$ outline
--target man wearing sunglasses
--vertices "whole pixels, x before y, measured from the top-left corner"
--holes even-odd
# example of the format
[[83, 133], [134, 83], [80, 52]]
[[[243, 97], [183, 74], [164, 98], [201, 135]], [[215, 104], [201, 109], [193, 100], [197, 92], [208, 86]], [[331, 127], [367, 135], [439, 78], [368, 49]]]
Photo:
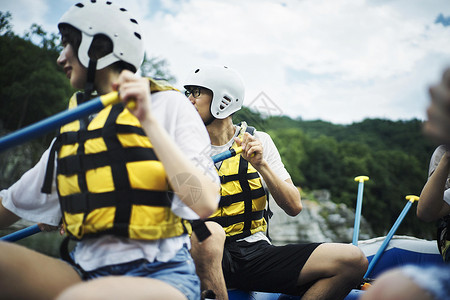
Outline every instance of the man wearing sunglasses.
[[266, 205], [268, 196], [290, 216], [296, 216], [302, 209], [300, 194], [283, 165], [277, 149], [270, 137], [267, 133], [261, 132], [243, 122], [235, 125], [232, 120], [232, 114], [241, 109], [244, 98], [244, 84], [239, 74], [231, 68], [220, 66], [205, 66], [193, 70], [184, 85], [187, 96], [198, 112], [207, 128], [212, 144], [212, 155], [242, 146], [242, 153], [217, 163], [216, 168], [221, 179], [221, 198], [218, 210], [207, 219], [205, 223], [212, 235], [200, 243], [196, 233], [191, 234], [192, 247], [191, 252], [204, 290], [212, 290], [219, 299], [228, 299], [227, 288], [236, 288], [248, 291], [257, 291], [301, 295], [303, 299], [343, 299], [352, 288], [360, 284], [367, 267], [367, 261], [363, 253], [354, 245], [331, 243], [303, 243], [280, 246], [273, 246], [265, 234], [267, 223]]

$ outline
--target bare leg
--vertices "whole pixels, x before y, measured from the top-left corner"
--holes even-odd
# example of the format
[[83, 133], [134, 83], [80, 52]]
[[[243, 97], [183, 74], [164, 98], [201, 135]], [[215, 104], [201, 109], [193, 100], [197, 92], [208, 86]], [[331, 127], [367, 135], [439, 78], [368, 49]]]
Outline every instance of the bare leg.
[[347, 244], [327, 243], [321, 245], [315, 249], [308, 260], [300, 273], [299, 280], [299, 284], [304, 284], [309, 282], [316, 281], [304, 295], [301, 300], [316, 299], [344, 299], [349, 292], [360, 283], [367, 269], [368, 261], [360, 249], [355, 246]]
[[381, 275], [366, 292], [362, 295], [361, 300], [431, 300], [434, 298], [425, 291], [420, 288], [410, 279], [402, 274], [401, 270], [391, 270]]
[[212, 234], [207, 239], [200, 243], [199, 243], [195, 234], [192, 234], [191, 241], [192, 245], [191, 254], [195, 262], [197, 274], [200, 278], [202, 290], [208, 289], [214, 291], [217, 299], [224, 300], [228, 300], [228, 295], [222, 270], [222, 263], [223, 251], [225, 240], [225, 233], [221, 225], [214, 222], [204, 222]]
[[2, 299], [52, 299], [66, 288], [81, 281], [81, 279], [76, 271], [68, 264], [58, 259], [50, 257], [16, 244], [4, 242], [0, 242], [0, 293]]
[[81, 300], [119, 299], [150, 300], [162, 299], [187, 300], [186, 296], [180, 291], [174, 287], [162, 281], [150, 278], [125, 276], [108, 276], [95, 279], [77, 284], [65, 290], [56, 300]]

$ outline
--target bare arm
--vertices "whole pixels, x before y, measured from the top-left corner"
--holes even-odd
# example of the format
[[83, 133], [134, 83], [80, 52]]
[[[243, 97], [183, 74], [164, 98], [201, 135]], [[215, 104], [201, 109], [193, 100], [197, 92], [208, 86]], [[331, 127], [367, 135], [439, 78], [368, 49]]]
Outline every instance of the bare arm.
[[248, 133], [244, 133], [242, 143], [239, 139], [235, 139], [238, 144], [242, 146], [243, 151], [242, 152], [243, 157], [253, 165], [256, 170], [260, 173], [266, 183], [268, 188], [276, 203], [290, 216], [294, 216], [300, 213], [302, 209], [302, 206], [300, 193], [293, 183], [291, 179], [288, 179], [284, 181], [279, 178], [270, 167], [268, 163], [263, 158], [263, 148], [261, 142]]
[[421, 220], [429, 222], [434, 221], [446, 215], [450, 214], [450, 206], [443, 200], [444, 198], [445, 184], [447, 180], [450, 169], [450, 153], [446, 152], [442, 157], [436, 169], [429, 178], [424, 187], [421, 193], [417, 208], [417, 215]]
[[4, 228], [7, 227], [11, 225], [20, 219], [19, 217], [10, 211], [5, 208], [1, 202], [2, 199], [0, 197], [0, 228]]
[[430, 87], [429, 92], [431, 100], [427, 110], [428, 119], [424, 124], [423, 130], [425, 135], [439, 144], [443, 144], [450, 145], [450, 73], [450, 67], [444, 71], [441, 82]]
[[[194, 163], [188, 160], [167, 132], [155, 118], [151, 109], [151, 97], [149, 87], [149, 83], [147, 79], [138, 77], [130, 72], [125, 71], [120, 75], [118, 84], [121, 97], [124, 102], [130, 99], [136, 99], [136, 108], [131, 111], [140, 121], [143, 128], [152, 143], [157, 156], [164, 166], [169, 181], [172, 187], [181, 200], [202, 218], [205, 218], [212, 214], [217, 207], [217, 200], [219, 193], [219, 185], [215, 183], [199, 168], [194, 165]], [[194, 177], [200, 186], [198, 187], [201, 191], [200, 195], [190, 192], [190, 186], [183, 184], [179, 184], [176, 179], [187, 174]]]

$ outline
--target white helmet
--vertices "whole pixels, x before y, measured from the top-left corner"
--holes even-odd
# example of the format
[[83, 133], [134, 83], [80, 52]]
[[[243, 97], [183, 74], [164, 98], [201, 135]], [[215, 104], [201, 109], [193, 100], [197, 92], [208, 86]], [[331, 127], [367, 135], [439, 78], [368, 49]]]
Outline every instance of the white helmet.
[[243, 81], [240, 75], [234, 70], [225, 66], [205, 66], [193, 70], [190, 74], [184, 85], [185, 89], [191, 86], [198, 86], [212, 90], [213, 96], [210, 107], [210, 111], [213, 117], [219, 119], [224, 119], [242, 108], [245, 93], [245, 89]]
[[87, 68], [89, 64], [89, 60], [88, 51], [91, 45], [93, 39], [96, 34], [103, 34], [110, 38], [113, 44], [113, 51], [97, 61], [97, 70], [102, 69], [111, 64], [118, 61], [123, 61], [132, 65], [138, 70], [143, 62], [144, 54], [144, 50], [141, 31], [137, 21], [130, 15], [128, 11], [115, 5], [110, 1], [101, 1], [91, 0], [78, 3], [71, 7], [59, 20], [58, 25], [64, 24], [68, 24], [81, 31], [81, 43], [78, 52], [78, 57], [81, 64]]

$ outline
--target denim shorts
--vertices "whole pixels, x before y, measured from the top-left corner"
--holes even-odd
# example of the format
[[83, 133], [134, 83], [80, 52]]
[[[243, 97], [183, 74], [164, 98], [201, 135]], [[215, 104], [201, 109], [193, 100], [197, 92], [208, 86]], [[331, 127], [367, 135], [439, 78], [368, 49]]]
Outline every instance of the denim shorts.
[[196, 273], [194, 263], [186, 245], [177, 252], [174, 258], [167, 262], [160, 262], [156, 261], [151, 263], [144, 259], [137, 260], [131, 262], [114, 265], [105, 266], [89, 272], [83, 271], [84, 280], [88, 280], [100, 277], [113, 275], [120, 276], [127, 276], [146, 277], [160, 280], [171, 285], [182, 292], [189, 300], [195, 300], [200, 299], [200, 281]]

